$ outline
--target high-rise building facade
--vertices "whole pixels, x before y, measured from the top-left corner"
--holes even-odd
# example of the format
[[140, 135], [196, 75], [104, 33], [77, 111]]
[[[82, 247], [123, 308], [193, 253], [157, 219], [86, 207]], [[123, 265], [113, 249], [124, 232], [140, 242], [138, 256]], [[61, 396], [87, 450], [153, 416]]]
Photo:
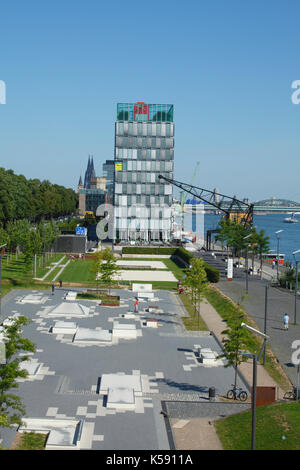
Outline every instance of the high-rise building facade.
[[171, 209], [173, 198], [173, 187], [165, 181], [158, 178], [160, 174], [169, 178], [173, 178], [174, 153], [174, 136], [173, 105], [155, 104], [147, 104], [143, 102], [136, 103], [121, 103], [117, 105], [117, 119], [115, 125], [115, 181], [114, 185], [115, 227], [115, 236], [123, 240], [169, 240], [171, 236]]

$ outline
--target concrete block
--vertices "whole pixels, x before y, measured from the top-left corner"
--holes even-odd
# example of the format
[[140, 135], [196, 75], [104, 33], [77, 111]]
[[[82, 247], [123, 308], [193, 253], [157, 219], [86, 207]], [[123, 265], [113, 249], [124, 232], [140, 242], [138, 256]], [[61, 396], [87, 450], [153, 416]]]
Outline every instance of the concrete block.
[[135, 292], [152, 292], [152, 284], [132, 283], [132, 291]]
[[109, 388], [107, 398], [107, 405], [106, 403], [107, 408], [128, 409], [135, 409], [135, 402], [134, 389], [130, 387], [117, 387], [115, 388]]

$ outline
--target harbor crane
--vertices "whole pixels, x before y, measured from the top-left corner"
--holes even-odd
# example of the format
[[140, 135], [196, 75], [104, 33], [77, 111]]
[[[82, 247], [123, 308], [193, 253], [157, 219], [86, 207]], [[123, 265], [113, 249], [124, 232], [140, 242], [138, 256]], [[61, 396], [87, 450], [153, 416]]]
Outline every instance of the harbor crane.
[[[235, 196], [233, 197], [218, 193], [218, 199], [216, 201], [215, 192], [189, 184], [188, 184], [168, 178], [160, 174], [157, 178], [164, 180], [177, 187], [186, 193], [189, 193], [196, 198], [201, 200], [205, 203], [214, 207], [225, 214], [223, 217], [228, 220], [244, 225], [253, 225], [253, 214], [254, 204], [239, 200]], [[207, 235], [211, 236], [211, 233], [216, 231], [211, 229]], [[208, 239], [207, 244], [208, 246]]]

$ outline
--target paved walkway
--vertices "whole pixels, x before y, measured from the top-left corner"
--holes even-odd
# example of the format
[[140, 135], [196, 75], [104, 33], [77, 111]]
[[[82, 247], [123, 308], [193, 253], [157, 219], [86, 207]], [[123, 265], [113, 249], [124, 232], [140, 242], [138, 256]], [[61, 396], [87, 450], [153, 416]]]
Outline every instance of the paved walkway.
[[[206, 324], [209, 330], [213, 332], [216, 336], [221, 343], [224, 335], [222, 335], [222, 331], [227, 328], [226, 324], [213, 307], [206, 301], [201, 304], [201, 316]], [[282, 398], [284, 392], [281, 390], [262, 365], [258, 364], [257, 369], [257, 386], [275, 386], [277, 389], [277, 397]], [[250, 386], [250, 388], [252, 383], [253, 369], [252, 360], [248, 359], [250, 360], [244, 363], [239, 366], [239, 370]]]
[[[297, 302], [297, 314], [296, 323], [294, 326], [294, 310], [295, 298], [293, 293], [280, 288], [269, 286], [268, 291], [267, 326], [267, 333], [270, 337], [269, 342], [270, 346], [283, 368], [292, 383], [296, 385], [298, 380], [297, 373], [297, 368], [291, 363], [292, 347], [293, 340], [300, 340], [300, 327], [299, 323], [300, 313], [300, 302], [298, 297]], [[265, 287], [269, 283], [266, 281], [249, 277], [248, 294], [242, 302], [242, 306], [248, 314], [256, 323], [261, 331], [264, 331], [265, 303]], [[225, 280], [218, 282], [217, 287], [234, 301], [240, 301], [242, 295], [246, 295], [245, 288], [245, 281], [238, 279], [231, 282]], [[284, 313], [288, 313], [290, 320], [289, 330], [285, 331], [283, 327], [283, 317]]]
[[[182, 419], [171, 419], [171, 425], [177, 448], [181, 450], [222, 450], [222, 446], [216, 433], [212, 417], [204, 417], [202, 418], [195, 418], [186, 420]], [[209, 330], [213, 332], [221, 343], [223, 338], [222, 331], [226, 330], [227, 325], [213, 307], [207, 301], [201, 302], [201, 315]], [[264, 288], [266, 282], [256, 280], [249, 288], [254, 291], [247, 299], [247, 306], [249, 307], [250, 303], [250, 298], [256, 302], [259, 306], [253, 306], [252, 309], [246, 308], [248, 313], [253, 312], [253, 319], [260, 325], [261, 321], [257, 322], [257, 317], [264, 318], [264, 308], [261, 314], [257, 315], [258, 307], [261, 310], [264, 305]], [[244, 292], [244, 282], [236, 282], [222, 281], [216, 286], [234, 300], [238, 301]], [[277, 399], [282, 399], [284, 392], [270, 376], [263, 366], [259, 364], [257, 366], [257, 386], [271, 386], [276, 387], [276, 393]], [[278, 304], [279, 299], [283, 302], [291, 299], [291, 295], [286, 293], [282, 299], [282, 292], [278, 292], [278, 289], [272, 288], [272, 296], [270, 296], [270, 311], [272, 308], [272, 313], [269, 317], [274, 318], [274, 304]], [[250, 360], [240, 365], [239, 370], [251, 388], [253, 373], [253, 365], [252, 360]], [[282, 350], [289, 346], [288, 337], [290, 332], [282, 331], [280, 327], [280, 341], [283, 345]], [[275, 322], [280, 320], [273, 319], [269, 322]], [[280, 311], [280, 305], [276, 311]], [[258, 326], [263, 330], [263, 326]], [[296, 328], [300, 333], [300, 328]], [[270, 335], [270, 330], [266, 332]], [[274, 328], [270, 325], [269, 329]], [[273, 342], [271, 346], [273, 349]]]

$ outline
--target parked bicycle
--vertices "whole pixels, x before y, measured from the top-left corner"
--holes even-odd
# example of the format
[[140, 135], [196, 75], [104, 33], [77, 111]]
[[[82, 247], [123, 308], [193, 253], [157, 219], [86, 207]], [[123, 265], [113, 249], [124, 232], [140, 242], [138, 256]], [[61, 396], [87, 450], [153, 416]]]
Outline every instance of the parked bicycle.
[[227, 392], [227, 398], [230, 399], [238, 399], [241, 401], [246, 401], [248, 397], [248, 396], [247, 392], [240, 387], [235, 387], [234, 383], [233, 385], [232, 383], [233, 388]]
[[300, 391], [298, 387], [298, 394], [296, 388], [295, 388], [291, 391], [289, 391], [285, 393], [283, 397], [284, 399], [293, 400], [300, 400]]

